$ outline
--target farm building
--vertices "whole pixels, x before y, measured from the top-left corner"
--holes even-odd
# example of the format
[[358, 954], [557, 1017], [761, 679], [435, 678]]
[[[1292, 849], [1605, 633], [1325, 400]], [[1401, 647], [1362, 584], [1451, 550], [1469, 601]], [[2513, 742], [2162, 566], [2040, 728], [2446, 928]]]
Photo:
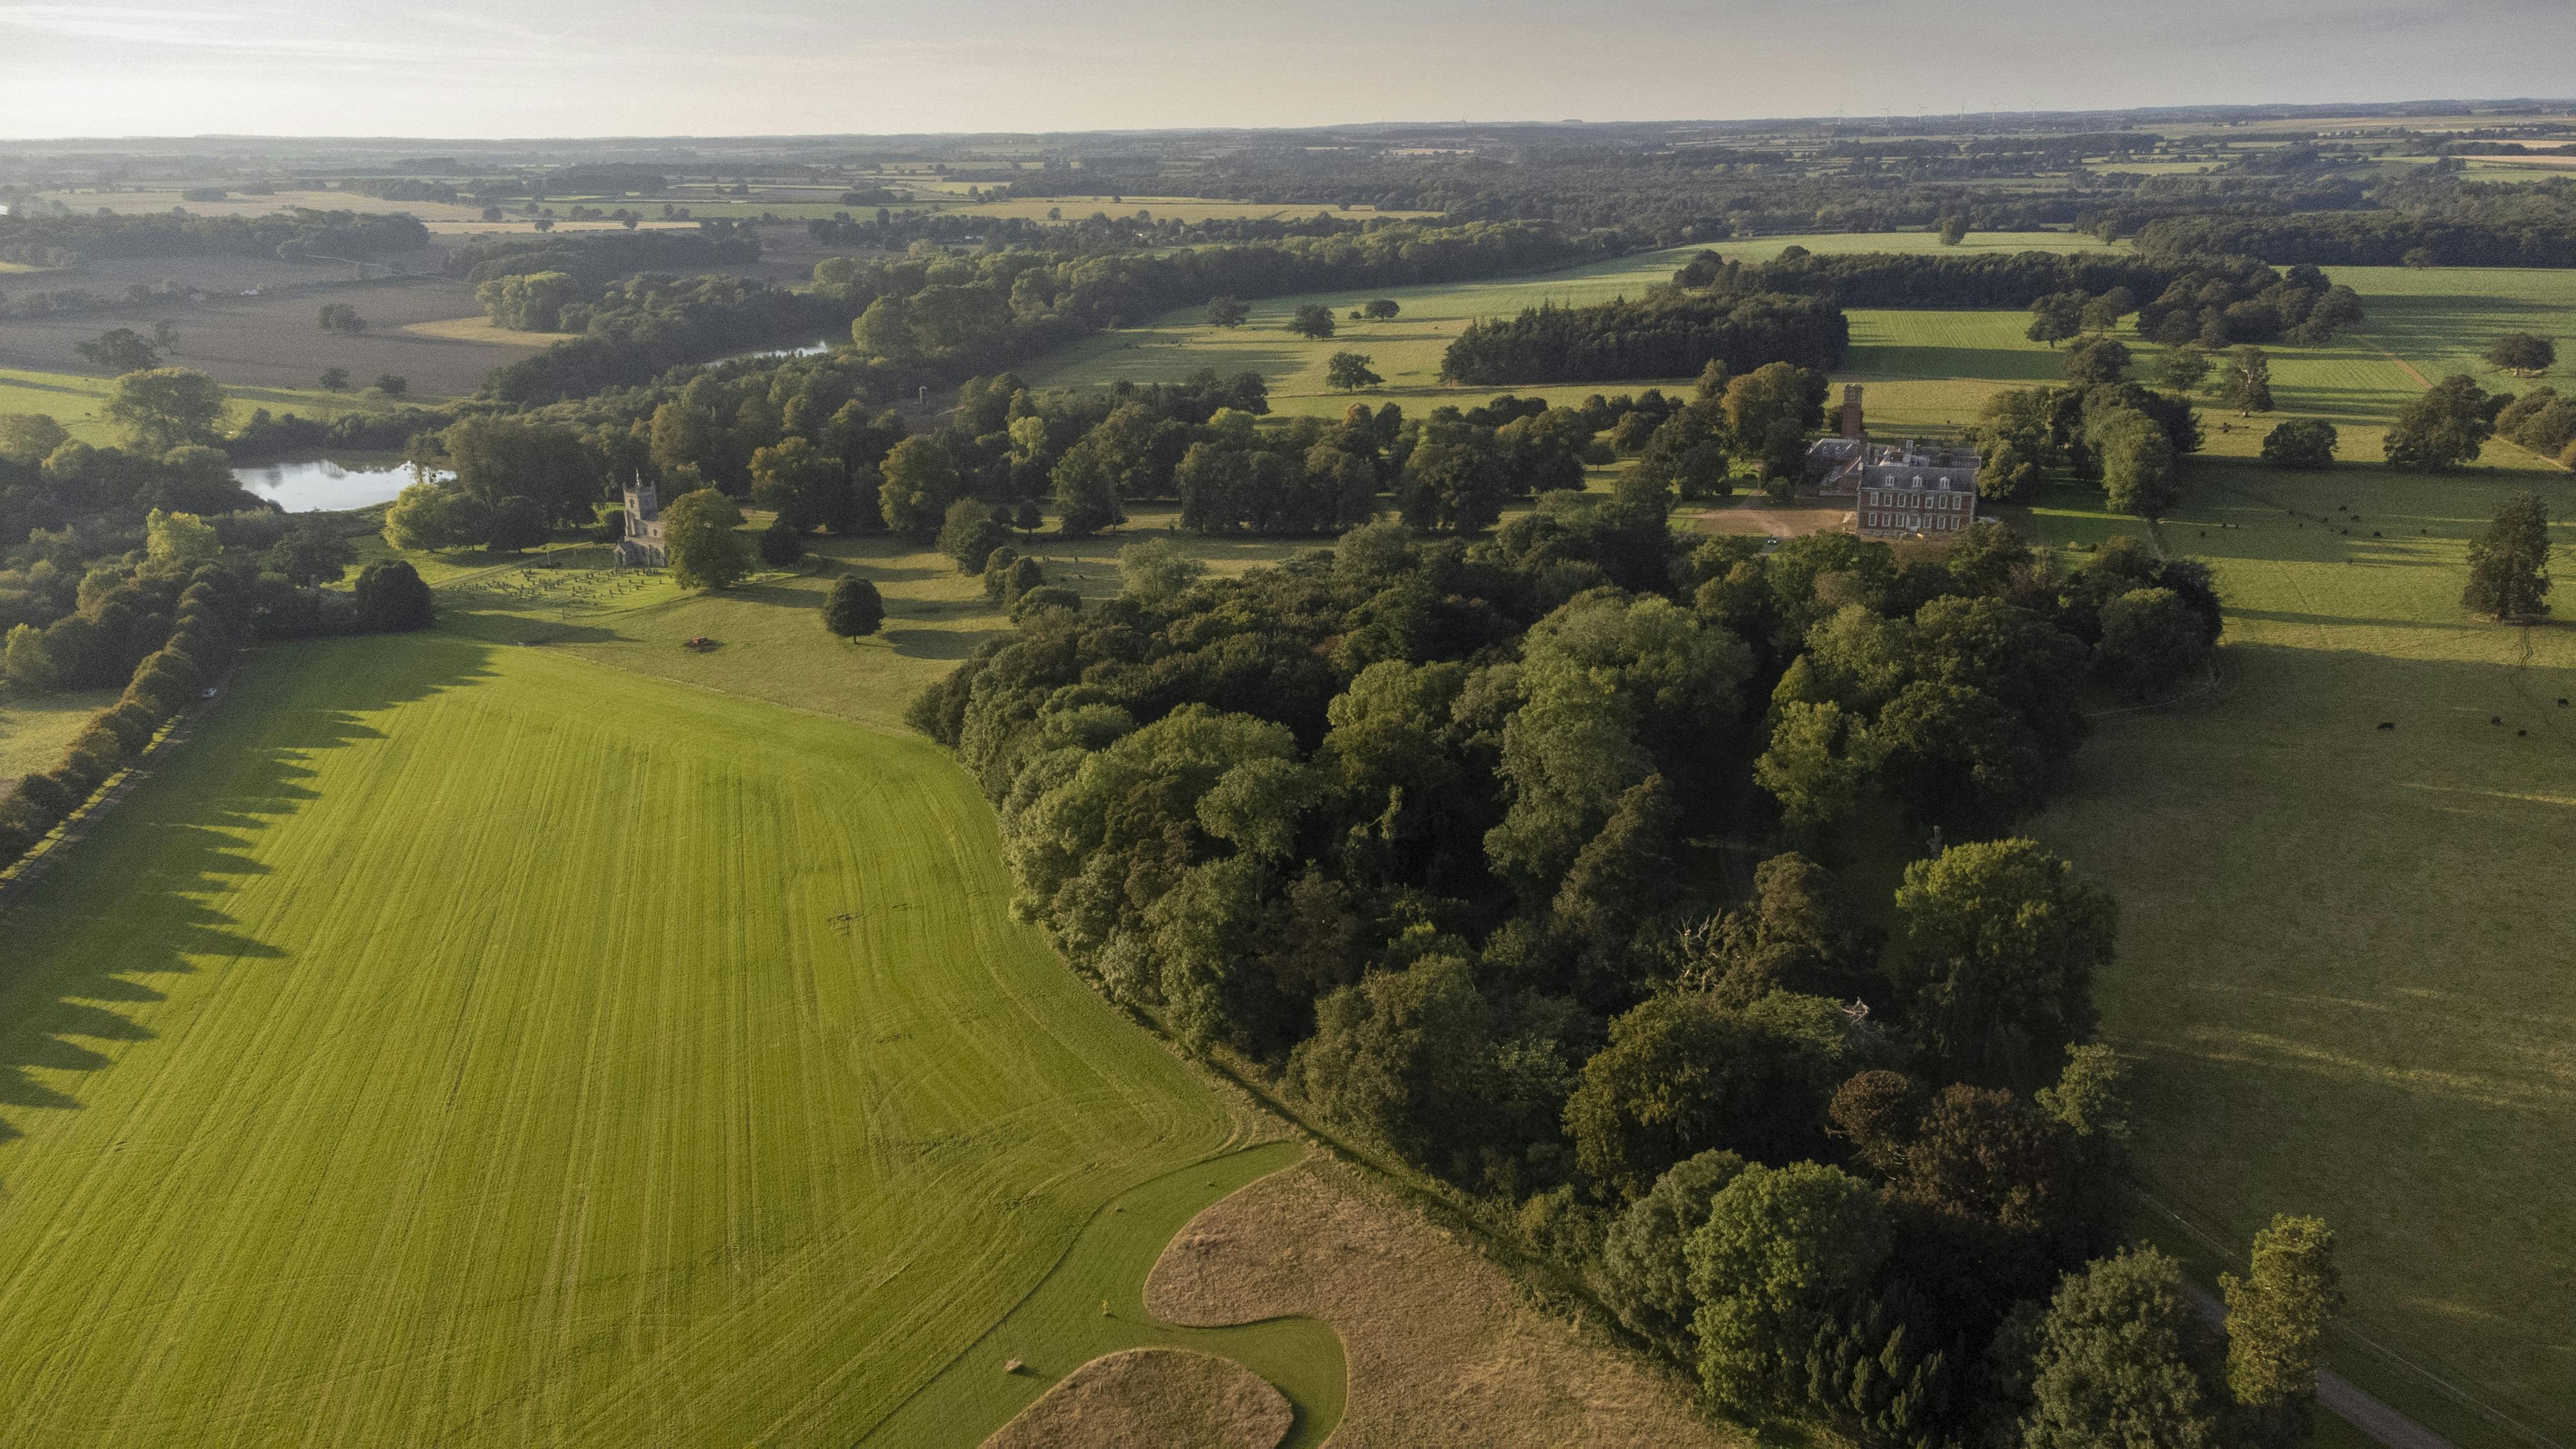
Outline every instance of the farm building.
[[1810, 444], [1807, 477], [1820, 495], [1851, 499], [1858, 532], [1866, 536], [1943, 535], [1965, 529], [1976, 519], [1978, 454], [1963, 447], [1922, 444], [1910, 439], [1894, 444], [1871, 444], [1863, 423], [1860, 385], [1845, 388], [1840, 434]]
[[624, 532], [617, 546], [619, 561], [626, 566], [661, 567], [667, 564], [663, 523], [658, 504], [657, 489], [638, 475], [624, 490]]

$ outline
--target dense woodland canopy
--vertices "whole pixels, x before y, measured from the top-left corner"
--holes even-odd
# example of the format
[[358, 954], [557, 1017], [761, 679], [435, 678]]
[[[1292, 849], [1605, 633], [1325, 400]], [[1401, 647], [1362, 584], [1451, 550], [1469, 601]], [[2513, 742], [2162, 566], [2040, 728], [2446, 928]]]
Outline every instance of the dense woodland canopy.
[[[2082, 732], [2075, 696], [2087, 676], [2150, 695], [2202, 666], [2219, 624], [2205, 568], [2118, 545], [2068, 574], [1987, 523], [1944, 564], [1899, 564], [1885, 545], [1840, 535], [1685, 543], [1668, 532], [1661, 504], [1553, 495], [1482, 540], [1438, 540], [1375, 523], [1282, 567], [1223, 581], [1137, 564], [1120, 599], [1086, 607], [1069, 594], [1035, 609], [918, 703], [915, 722], [955, 750], [999, 810], [1023, 909], [1111, 996], [1154, 1015], [1196, 1048], [1233, 1054], [1336, 1124], [1449, 1179], [1577, 1273], [1736, 1411], [1822, 1418], [1870, 1443], [1960, 1444], [2020, 1418], [2021, 1323], [2120, 1231], [2118, 1066], [2090, 1040], [2090, 976], [2108, 962], [2116, 929], [2109, 897], [2011, 830], [2056, 788]], [[1829, 868], [1859, 831], [1903, 825], [1949, 843], [1908, 870], [1891, 935], [1866, 927]], [[1697, 861], [1720, 841], [1771, 842], [1751, 903], [1735, 909]], [[1842, 1266], [1773, 1284], [1725, 1247], [1822, 1254]]]

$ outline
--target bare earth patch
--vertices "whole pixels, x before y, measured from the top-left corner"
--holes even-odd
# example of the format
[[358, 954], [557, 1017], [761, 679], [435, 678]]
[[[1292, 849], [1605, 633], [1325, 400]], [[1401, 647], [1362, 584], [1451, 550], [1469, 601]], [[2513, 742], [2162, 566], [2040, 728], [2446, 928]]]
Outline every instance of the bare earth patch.
[[1839, 501], [1825, 504], [1797, 503], [1779, 505], [1757, 497], [1750, 497], [1699, 512], [1696, 517], [1697, 530], [1707, 533], [1756, 535], [1786, 539], [1820, 532], [1844, 530], [1851, 526], [1853, 513]]
[[540, 348], [580, 335], [575, 333], [518, 331], [501, 328], [486, 316], [476, 316], [415, 322], [404, 324], [401, 330], [410, 334], [438, 339], [495, 345]]
[[1209, 1449], [1275, 1449], [1292, 1427], [1295, 1414], [1288, 1400], [1265, 1380], [1232, 1360], [1183, 1349], [1157, 1347], [1127, 1350], [1099, 1357], [1075, 1370], [983, 1443], [985, 1449], [1107, 1449], [1135, 1445], [1205, 1446]]
[[1333, 1446], [1663, 1446], [1736, 1444], [1743, 1441], [1700, 1420], [1685, 1382], [1564, 1318], [1542, 1312], [1517, 1293], [1512, 1278], [1469, 1244], [1401, 1204], [1379, 1201], [1340, 1165], [1312, 1160], [1255, 1182], [1203, 1211], [1166, 1249], [1147, 1282], [1145, 1304], [1158, 1317], [1183, 1325], [1220, 1326], [1286, 1315], [1307, 1315], [1329, 1322], [1343, 1340], [1348, 1366], [1348, 1401]]

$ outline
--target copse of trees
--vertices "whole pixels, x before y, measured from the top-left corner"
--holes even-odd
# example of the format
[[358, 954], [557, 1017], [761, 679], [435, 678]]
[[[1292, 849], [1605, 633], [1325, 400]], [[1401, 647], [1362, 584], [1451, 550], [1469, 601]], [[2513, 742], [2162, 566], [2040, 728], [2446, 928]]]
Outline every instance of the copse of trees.
[[2564, 464], [2576, 455], [2576, 397], [2564, 396], [2545, 383], [2515, 398], [2497, 412], [2494, 421], [2495, 434], [2546, 457], [2555, 457]]
[[[1087, 977], [1197, 1049], [1221, 1049], [1318, 1112], [1458, 1185], [1489, 1219], [1560, 1262], [1738, 1413], [1806, 1418], [1871, 1445], [1962, 1443], [2040, 1423], [2098, 1429], [2042, 1332], [2062, 1278], [2117, 1247], [2127, 1210], [2120, 1061], [2092, 1041], [2091, 979], [2110, 963], [2117, 923], [2109, 897], [2011, 827], [2046, 800], [2083, 732], [2076, 696], [2089, 667], [2116, 681], [2154, 672], [2175, 641], [2203, 659], [2219, 620], [2206, 568], [2122, 544], [2066, 574], [1987, 522], [1944, 562], [1899, 566], [1891, 548], [1849, 535], [1679, 541], [1654, 503], [1547, 492], [1533, 511], [1472, 540], [1372, 522], [1283, 566], [1215, 579], [1164, 540], [1122, 552], [1120, 597], [1095, 604], [1043, 586], [1020, 595], [1012, 634], [984, 645], [912, 711], [994, 800], [1023, 905]], [[1858, 803], [1885, 794], [1954, 843], [1908, 870], [1890, 943], [1851, 914], [1815, 857], [1778, 852], [1756, 872], [1757, 900], [1737, 906], [1707, 896], [1678, 862], [1686, 838], [1768, 835], [1731, 783], [1750, 771], [1828, 856]], [[2061, 1320], [2061, 1345], [2099, 1325], [2162, 1322], [2138, 1304]], [[2295, 1382], [2305, 1321], [2286, 1290], [2277, 1364]], [[1414, 452], [1447, 446], [1435, 426], [1475, 428], [1466, 414], [1424, 421]], [[2219, 1406], [2234, 1402], [2222, 1356], [2207, 1360]], [[1544, 420], [1501, 398], [1483, 416]], [[992, 558], [988, 582], [1029, 561]]]
[[2124, 381], [2000, 391], [1990, 396], [1970, 432], [1982, 455], [1977, 485], [1982, 497], [1998, 501], [2023, 501], [2032, 496], [2045, 472], [2062, 468], [2079, 482], [2100, 482], [2112, 507], [2144, 517], [2159, 516], [2177, 501], [2177, 460], [2201, 448], [2202, 438], [2190, 400]]
[[1848, 321], [1835, 305], [1814, 297], [1771, 293], [1673, 292], [1575, 309], [1544, 305], [1509, 319], [1472, 322], [1443, 354], [1442, 379], [1474, 385], [1546, 383], [1698, 374], [1713, 360], [1736, 374], [1776, 361], [1825, 372], [1842, 362], [1849, 345]]
[[1824, 298], [1841, 307], [2032, 309], [2031, 339], [2055, 344], [2088, 331], [2103, 332], [2134, 312], [2138, 336], [2169, 344], [2198, 341], [2211, 347], [2288, 338], [2308, 345], [2321, 343], [2364, 319], [2358, 297], [2311, 265], [2277, 270], [2242, 254], [2073, 254], [2037, 251], [1963, 256], [1884, 253], [1818, 255], [1792, 245], [1770, 262], [1743, 265], [1704, 252], [1675, 275], [1678, 288], [1726, 293], [1789, 293]]

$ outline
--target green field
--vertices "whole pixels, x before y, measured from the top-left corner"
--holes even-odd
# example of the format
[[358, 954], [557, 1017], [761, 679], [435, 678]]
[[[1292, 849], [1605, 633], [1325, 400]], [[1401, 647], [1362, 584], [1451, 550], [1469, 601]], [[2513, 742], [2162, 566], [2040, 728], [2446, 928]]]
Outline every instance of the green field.
[[[2576, 980], [2565, 968], [2576, 908], [2557, 876], [2576, 849], [2576, 709], [2576, 633], [2477, 624], [2458, 610], [2465, 544], [2507, 489], [2539, 486], [2558, 519], [2576, 514], [2576, 482], [2560, 474], [2489, 472], [2438, 481], [2357, 468], [2305, 480], [2241, 462], [2195, 468], [2187, 508], [2161, 526], [2168, 547], [2212, 560], [2229, 603], [2224, 691], [2173, 713], [2106, 717], [2083, 750], [2079, 787], [2033, 827], [2123, 900], [2121, 963], [2098, 984], [2106, 1033], [2142, 1059], [2149, 1186], [2195, 1225], [2239, 1246], [2276, 1211], [2321, 1212], [2337, 1227], [2358, 1330], [2529, 1424], [2562, 1438], [2576, 1429], [2576, 1217], [2557, 1185], [2576, 1180]], [[2350, 1339], [2337, 1365], [2464, 1444], [2506, 1441]]]
[[[2576, 851], [2576, 708], [2576, 633], [2482, 625], [2459, 611], [2465, 545], [2507, 490], [2539, 489], [2565, 545], [2576, 541], [2576, 479], [2509, 444], [2492, 444], [2483, 465], [2455, 478], [2410, 477], [2375, 468], [2384, 420], [2429, 377], [2468, 370], [2489, 388], [2522, 389], [2476, 358], [2500, 330], [2576, 334], [2576, 279], [2559, 272], [2343, 268], [2371, 313], [2363, 333], [2325, 348], [2272, 347], [2276, 415], [2243, 421], [2204, 407], [2208, 453], [2187, 472], [2186, 505], [2155, 531], [2162, 547], [2211, 559], [2229, 604], [2224, 690], [2172, 713], [2104, 715], [2081, 758], [2078, 786], [2032, 828], [2123, 899], [2123, 958], [2099, 989], [2106, 1033], [2143, 1059], [2146, 1177], [2156, 1196], [2200, 1230], [2238, 1247], [2276, 1211], [2319, 1211], [2341, 1229], [2355, 1331], [2338, 1345], [2337, 1366], [2463, 1444], [2510, 1443], [2498, 1424], [2423, 1386], [2417, 1370], [2562, 1441], [2576, 1426], [2576, 1217], [2550, 1185], [2576, 1177], [2576, 1052], [2565, 1044], [2576, 988], [2563, 963], [2576, 920], [2555, 868]], [[2046, 380], [2056, 359], [2020, 337], [2023, 313], [1855, 312], [1851, 380], [1864, 381], [1873, 429], [1938, 431], [1969, 416], [1992, 388]], [[2348, 464], [2322, 476], [2278, 473], [2251, 460], [2263, 430], [2294, 414], [2334, 420]], [[2086, 543], [2143, 526], [2101, 510], [2097, 491], [2059, 487], [2016, 518], [2041, 542]]]
[[[984, 596], [979, 577], [960, 574], [947, 556], [893, 538], [812, 539], [813, 556], [793, 570], [759, 574], [741, 586], [717, 593], [688, 592], [658, 573], [620, 588], [605, 581], [609, 550], [593, 545], [567, 545], [527, 555], [407, 555], [440, 593], [444, 628], [499, 644], [532, 643], [628, 671], [900, 730], [905, 706], [984, 640], [1010, 628], [1006, 613]], [[1097, 600], [1118, 592], [1117, 550], [1144, 537], [1167, 537], [1222, 576], [1281, 559], [1318, 541], [1166, 535], [1171, 505], [1138, 505], [1127, 526], [1090, 539], [1024, 538], [1016, 546], [1045, 562], [1052, 581]], [[851, 571], [877, 585], [888, 606], [888, 620], [879, 635], [858, 641], [837, 640], [820, 627], [819, 611], [832, 582]], [[682, 647], [701, 636], [718, 646], [702, 652]], [[387, 552], [379, 541], [367, 540], [369, 558]]]
[[[101, 446], [121, 441], [121, 432], [98, 414], [115, 379], [78, 374], [0, 368], [0, 414], [50, 414], [76, 439]], [[296, 414], [328, 419], [350, 413], [374, 410], [371, 404], [353, 395], [309, 390], [227, 386], [229, 420], [235, 424], [246, 422], [257, 407], [278, 414]]]
[[[1143, 326], [1116, 331], [1059, 352], [1023, 374], [1033, 386], [1096, 387], [1120, 381], [1174, 381], [1201, 367], [1259, 371], [1268, 383], [1273, 409], [1284, 414], [1339, 415], [1353, 399], [1325, 385], [1326, 360], [1339, 350], [1369, 355], [1386, 385], [1360, 395], [1375, 404], [1394, 399], [1412, 411], [1444, 403], [1480, 401], [1498, 389], [1452, 387], [1437, 381], [1441, 359], [1451, 341], [1474, 319], [1505, 316], [1546, 303], [1578, 306], [1643, 295], [1703, 249], [1746, 261], [1767, 260], [1794, 243], [1816, 252], [2089, 249], [2103, 245], [2090, 238], [2055, 232], [1973, 234], [1959, 249], [1942, 248], [1932, 232], [1898, 232], [1778, 236], [1662, 250], [1549, 274], [1407, 288], [1279, 297], [1254, 302], [1249, 322], [1235, 330], [1208, 326], [1199, 307], [1170, 312]], [[1522, 395], [1576, 402], [1591, 393], [1687, 385], [1691, 379], [1650, 380], [1513, 389]], [[1336, 337], [1312, 342], [1284, 330], [1298, 306], [1318, 302], [1332, 307], [1340, 321]], [[1389, 322], [1348, 321], [1350, 308], [1381, 294], [1398, 300], [1404, 312]], [[1862, 313], [1854, 313], [1855, 341], [1860, 339]]]
[[[263, 650], [208, 722], [66, 862], [8, 905], [12, 966], [1, 980], [0, 1441], [53, 1443], [851, 1443], [904, 1412], [882, 1442], [973, 1442], [1106, 1339], [1179, 1340], [1139, 1323], [1079, 1319], [1064, 1307], [1140, 1282], [1162, 1237], [1098, 1232], [1104, 1204], [1174, 1223], [1268, 1161], [1238, 1156], [1248, 1125], [1157, 1042], [1116, 1015], [1002, 908], [1008, 892], [991, 815], [965, 776], [926, 742], [450, 632]], [[1291, 1324], [1226, 1343], [1328, 1421], [1340, 1387], [1337, 1351]], [[1039, 1373], [1004, 1376], [978, 1346], [1025, 1358]]]
[[10, 781], [24, 775], [49, 769], [59, 762], [63, 750], [97, 712], [117, 702], [120, 690], [89, 690], [29, 696], [0, 690], [0, 781]]

